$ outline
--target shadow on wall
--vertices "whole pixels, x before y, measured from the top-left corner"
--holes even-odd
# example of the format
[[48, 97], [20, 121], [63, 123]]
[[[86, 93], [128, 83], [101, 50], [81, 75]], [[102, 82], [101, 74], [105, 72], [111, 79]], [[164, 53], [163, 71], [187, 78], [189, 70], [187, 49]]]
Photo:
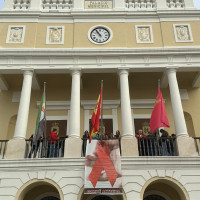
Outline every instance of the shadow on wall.
[[194, 126], [193, 122], [192, 117], [188, 112], [184, 112], [185, 119], [188, 132], [188, 133], [190, 137], [196, 137], [195, 133]]
[[12, 139], [14, 135], [15, 125], [16, 125], [17, 115], [15, 115], [11, 117], [9, 121], [7, 134], [5, 139], [8, 140]]

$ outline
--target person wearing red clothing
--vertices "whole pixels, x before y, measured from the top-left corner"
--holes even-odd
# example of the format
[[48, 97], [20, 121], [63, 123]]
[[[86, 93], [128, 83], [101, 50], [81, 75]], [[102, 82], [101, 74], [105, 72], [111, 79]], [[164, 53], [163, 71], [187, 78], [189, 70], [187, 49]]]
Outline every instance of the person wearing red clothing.
[[146, 141], [144, 140], [146, 137], [142, 132], [141, 128], [138, 132], [138, 134], [136, 134], [136, 137], [138, 141], [138, 148], [139, 154], [140, 156], [144, 156], [145, 154], [145, 147]]
[[51, 142], [52, 143], [57, 144], [57, 141], [54, 141], [58, 139], [57, 133], [57, 129], [53, 129], [53, 131], [52, 131], [50, 136]]
[[57, 129], [53, 129], [53, 130], [50, 135], [50, 152], [49, 157], [57, 157], [58, 156], [57, 153], [58, 152], [57, 145], [58, 136], [57, 135]]

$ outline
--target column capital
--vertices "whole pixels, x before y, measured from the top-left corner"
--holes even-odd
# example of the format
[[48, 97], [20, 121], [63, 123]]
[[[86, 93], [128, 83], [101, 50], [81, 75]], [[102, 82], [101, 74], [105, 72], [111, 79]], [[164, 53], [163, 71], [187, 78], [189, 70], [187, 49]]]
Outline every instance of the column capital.
[[24, 68], [22, 69], [21, 69], [23, 73], [23, 75], [29, 75], [33, 76], [34, 70], [33, 68], [29, 69]]
[[76, 74], [81, 75], [82, 74], [81, 69], [82, 68], [71, 68], [70, 71], [71, 76], [76, 75]]
[[167, 74], [172, 73], [176, 73], [178, 68], [179, 67], [166, 67], [166, 70], [165, 70]]
[[118, 74], [120, 75], [124, 74], [129, 75], [129, 68], [118, 68]]

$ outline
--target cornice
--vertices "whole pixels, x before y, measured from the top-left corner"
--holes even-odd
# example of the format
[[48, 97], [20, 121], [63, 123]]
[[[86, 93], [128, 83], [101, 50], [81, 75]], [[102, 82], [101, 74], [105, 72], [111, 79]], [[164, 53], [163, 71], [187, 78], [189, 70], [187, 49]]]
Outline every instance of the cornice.
[[32, 56], [30, 57], [39, 56], [75, 56], [97, 56], [101, 55], [108, 56], [117, 55], [115, 56], [124, 55], [176, 55], [189, 55], [200, 54], [200, 46], [165, 46], [167, 47], [163, 47], [141, 48], [1, 48], [0, 46], [0, 57], [9, 56], [20, 56], [18, 57], [27, 56]]
[[[65, 170], [63, 171], [77, 169], [75, 170], [84, 171], [85, 167], [85, 158], [57, 158], [53, 159], [21, 159], [9, 160], [3, 159], [5, 160], [0, 160], [0, 169], [1, 173], [5, 172], [34, 171], [45, 170], [49, 171], [50, 170], [56, 170], [58, 171]], [[121, 157], [122, 170], [140, 170], [161, 169], [165, 169], [184, 170], [199, 169], [200, 165], [200, 157]]]
[[182, 20], [183, 21], [187, 21], [200, 20], [200, 10], [194, 9], [190, 10], [184, 9], [177, 10], [179, 9], [153, 10], [155, 9], [149, 10], [144, 10], [134, 11], [130, 9], [125, 9], [120, 11], [116, 10], [103, 11], [101, 10], [82, 10], [80, 11], [70, 10], [63, 12], [53, 11], [49, 12], [35, 11], [12, 11], [0, 10], [0, 18], [2, 22], [7, 21], [13, 22], [12, 21], [16, 22], [17, 20], [27, 22], [27, 21], [34, 22], [38, 22], [47, 20], [60, 20], [65, 23], [70, 20], [75, 21], [78, 19], [89, 19], [85, 22], [101, 19], [105, 19], [109, 21], [109, 20], [118, 19], [119, 21], [124, 20], [131, 20], [129, 19], [136, 20], [151, 20], [149, 19], [160, 21], [178, 21]]

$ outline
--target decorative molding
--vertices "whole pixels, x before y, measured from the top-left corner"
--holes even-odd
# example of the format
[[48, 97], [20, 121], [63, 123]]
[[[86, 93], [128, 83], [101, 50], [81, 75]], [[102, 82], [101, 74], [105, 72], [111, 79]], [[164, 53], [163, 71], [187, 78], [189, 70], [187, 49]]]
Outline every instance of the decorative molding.
[[25, 25], [21, 26], [23, 25], [9, 25], [8, 28], [6, 43], [17, 44], [22, 44], [24, 43], [25, 31]]
[[57, 45], [64, 44], [64, 26], [47, 26], [46, 42], [46, 44], [50, 44]]
[[186, 42], [193, 42], [193, 38], [190, 24], [173, 24], [173, 25], [175, 40], [178, 44], [179, 41], [180, 43], [183, 42], [181, 43]]
[[135, 109], [139, 109], [143, 108], [142, 109], [144, 108], [151, 109], [153, 108], [155, 103], [155, 99], [132, 99], [131, 102], [131, 108]]
[[[103, 108], [106, 109], [114, 109], [118, 108], [120, 104], [120, 100], [104, 100], [103, 103]], [[93, 110], [97, 102], [96, 100], [82, 100], [81, 102], [81, 106], [83, 106], [84, 110]]]
[[[46, 110], [70, 110], [70, 101], [46, 101]], [[39, 108], [40, 102], [40, 101], [37, 101], [37, 105]]]
[[136, 37], [136, 43], [144, 43], [142, 44], [154, 43], [153, 35], [152, 26], [153, 25], [135, 25]]

